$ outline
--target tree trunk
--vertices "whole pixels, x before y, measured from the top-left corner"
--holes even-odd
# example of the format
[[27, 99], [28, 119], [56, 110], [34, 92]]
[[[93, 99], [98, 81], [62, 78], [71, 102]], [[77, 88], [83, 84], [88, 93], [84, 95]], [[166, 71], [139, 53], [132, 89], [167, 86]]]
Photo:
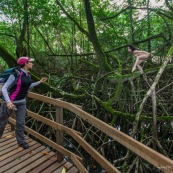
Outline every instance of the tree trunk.
[[5, 62], [6, 62], [9, 67], [13, 67], [16, 66], [16, 61], [13, 56], [9, 54], [7, 50], [5, 49], [0, 45], [0, 55]]
[[25, 0], [23, 1], [24, 9], [24, 13], [23, 24], [20, 36], [18, 36], [20, 37], [15, 39], [17, 39], [16, 42], [16, 54], [18, 58], [22, 56], [27, 56], [27, 49], [25, 45], [24, 47], [25, 36], [27, 32], [28, 18], [28, 4], [27, 0]]
[[85, 11], [87, 22], [89, 34], [89, 39], [92, 43], [95, 51], [97, 55], [99, 64], [101, 69], [100, 70], [101, 74], [102, 73], [106, 72], [111, 71], [111, 67], [109, 65], [107, 61], [106, 56], [103, 51], [100, 44], [96, 33], [95, 26], [92, 13], [91, 11], [90, 2], [89, 0], [84, 0]]

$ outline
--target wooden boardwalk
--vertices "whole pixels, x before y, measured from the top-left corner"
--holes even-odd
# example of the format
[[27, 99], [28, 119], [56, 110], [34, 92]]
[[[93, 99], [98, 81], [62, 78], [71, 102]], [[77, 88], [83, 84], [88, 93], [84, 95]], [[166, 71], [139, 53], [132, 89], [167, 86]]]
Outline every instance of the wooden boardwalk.
[[[86, 141], [83, 137], [81, 133], [63, 125], [63, 110], [67, 110], [78, 116], [80, 118], [107, 135], [111, 138], [119, 143], [129, 150], [157, 168], [166, 173], [173, 173], [173, 161], [169, 158], [149, 147], [131, 137], [97, 118], [81, 109], [81, 108], [71, 103], [37, 94], [36, 93], [28, 92], [28, 98], [35, 99], [44, 103], [53, 105], [55, 108], [55, 117], [56, 121], [51, 120], [37, 113], [27, 110], [27, 116], [32, 118], [55, 129], [57, 142], [52, 141], [35, 131], [26, 126], [25, 131], [30, 134], [43, 143], [57, 151], [57, 155], [49, 149], [39, 143], [28, 137], [26, 139], [30, 146], [30, 149], [25, 150], [17, 145], [16, 139], [12, 130], [7, 126], [5, 133], [0, 140], [0, 173], [19, 173], [19, 172], [23, 173], [27, 172], [38, 173], [36, 172], [45, 173], [52, 173], [50, 172], [62, 173], [62, 169], [64, 166], [67, 167], [66, 173], [79, 173], [79, 169], [81, 173], [89, 173], [87, 169], [83, 163], [83, 158], [70, 151], [63, 147], [63, 134], [65, 133], [69, 135], [99, 164], [103, 169], [109, 173], [121, 173], [118, 169], [106, 159]], [[16, 122], [14, 118], [9, 117], [9, 122], [15, 126]], [[72, 164], [64, 160], [64, 156], [68, 157], [72, 162]], [[61, 160], [62, 162], [58, 164], [57, 160]]]
[[14, 134], [14, 131], [11, 131], [11, 129], [9, 125], [6, 126], [5, 132], [3, 136], [0, 140], [0, 173], [52, 173], [61, 173], [63, 167], [65, 166], [66, 168], [66, 172], [69, 173], [79, 173], [78, 169], [73, 165], [71, 163], [64, 160], [63, 162], [59, 163], [57, 161], [57, 154], [39, 143], [28, 137], [26, 137], [27, 141], [28, 142], [30, 146], [29, 148], [24, 150], [23, 148], [18, 146], [16, 140], [16, 138]]

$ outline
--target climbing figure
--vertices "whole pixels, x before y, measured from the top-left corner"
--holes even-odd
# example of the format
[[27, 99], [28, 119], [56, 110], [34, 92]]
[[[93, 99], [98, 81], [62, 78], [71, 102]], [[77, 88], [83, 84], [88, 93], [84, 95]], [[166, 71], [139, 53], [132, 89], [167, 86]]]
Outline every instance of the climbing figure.
[[136, 59], [135, 63], [132, 69], [132, 74], [136, 69], [137, 67], [138, 69], [141, 73], [142, 75], [144, 72], [141, 66], [139, 65], [151, 56], [151, 54], [149, 52], [143, 51], [140, 50], [131, 45], [128, 45], [128, 52], [132, 53], [132, 54]]

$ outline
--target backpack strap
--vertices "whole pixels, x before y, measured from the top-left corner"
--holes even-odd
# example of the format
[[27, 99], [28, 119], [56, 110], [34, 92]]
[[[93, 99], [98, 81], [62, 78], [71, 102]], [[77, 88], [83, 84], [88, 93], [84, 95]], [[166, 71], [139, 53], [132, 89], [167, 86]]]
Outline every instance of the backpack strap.
[[19, 72], [19, 69], [15, 68], [13, 73], [12, 74], [14, 75], [15, 79], [11, 85], [10, 86], [8, 90], [14, 86], [17, 82], [19, 79], [19, 77], [20, 79], [22, 75], [22, 71], [20, 70]]
[[16, 68], [14, 69], [12, 74], [13, 74], [15, 78], [19, 77], [20, 75], [21, 70], [20, 70]]

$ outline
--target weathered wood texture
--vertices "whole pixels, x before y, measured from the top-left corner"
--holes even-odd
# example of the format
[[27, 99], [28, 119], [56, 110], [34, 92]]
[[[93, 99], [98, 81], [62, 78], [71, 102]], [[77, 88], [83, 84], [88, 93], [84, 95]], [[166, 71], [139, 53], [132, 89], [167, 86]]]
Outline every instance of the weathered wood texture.
[[57, 162], [57, 154], [52, 151], [39, 143], [28, 137], [25, 138], [30, 146], [29, 148], [24, 150], [23, 148], [18, 146], [16, 140], [15, 134], [12, 130], [11, 132], [11, 126], [7, 125], [3, 136], [0, 140], [0, 173], [27, 173], [25, 172], [32, 173], [41, 173], [46, 172], [44, 173], [57, 172], [61, 172], [62, 169], [64, 165], [67, 169], [67, 173], [70, 172], [75, 173], [79, 173], [78, 169], [73, 165], [71, 163], [64, 160], [61, 163]]
[[[136, 140], [129, 136], [123, 133], [117, 129], [96, 118], [90, 114], [84, 111], [73, 104], [59, 100], [51, 98], [37, 94], [30, 92], [29, 91], [28, 96], [28, 97], [36, 99], [53, 105], [59, 107], [66, 109], [74, 113], [87, 122], [91, 124], [109, 136], [113, 139], [121, 144], [139, 156], [164, 172], [168, 173], [172, 173], [173, 171], [173, 161], [169, 158], [152, 149]], [[106, 165], [106, 161], [101, 163], [101, 159], [99, 158], [98, 160], [95, 156], [95, 153], [90, 153], [92, 157], [98, 161], [107, 172], [112, 172], [108, 169], [111, 167]], [[83, 147], [85, 144], [80, 139], [79, 143], [83, 143]], [[89, 151], [91, 150], [86, 150]]]

